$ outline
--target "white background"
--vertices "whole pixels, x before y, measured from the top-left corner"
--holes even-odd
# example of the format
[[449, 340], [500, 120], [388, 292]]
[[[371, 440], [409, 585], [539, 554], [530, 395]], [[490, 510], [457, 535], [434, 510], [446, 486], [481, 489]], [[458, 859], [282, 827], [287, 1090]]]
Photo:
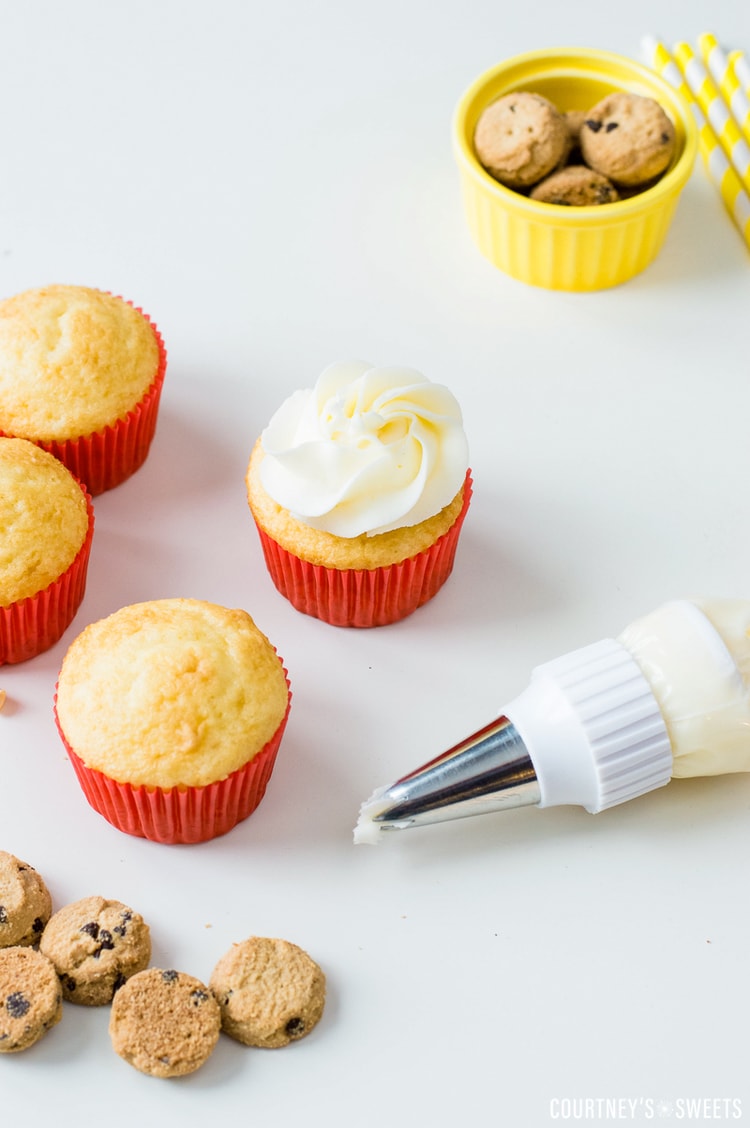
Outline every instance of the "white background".
[[[351, 845], [360, 801], [485, 723], [524, 686], [532, 665], [622, 629], [630, 620], [677, 595], [750, 596], [750, 382], [748, 368], [749, 255], [698, 162], [659, 259], [640, 277], [613, 291], [579, 296], [531, 289], [500, 274], [475, 250], [464, 223], [449, 128], [460, 94], [486, 67], [524, 50], [580, 44], [637, 56], [644, 32], [695, 42], [702, 30], [750, 53], [750, 11], [744, 1], [510, 4], [501, 0], [383, 0], [371, 7], [350, 2], [1, 1], [0, 22], [0, 294], [60, 280], [111, 289], [143, 306], [161, 328], [170, 354], [159, 425], [148, 462], [129, 482], [99, 498], [87, 596], [73, 625], [53, 651], [0, 674], [8, 699], [0, 718], [0, 845], [39, 868], [57, 905], [95, 893], [129, 902], [152, 924], [155, 963], [206, 978], [229, 944], [252, 933], [286, 937], [306, 948], [328, 973], [328, 1009], [314, 1034], [283, 1051], [252, 1051], [223, 1038], [209, 1063], [189, 1078], [168, 1083], [138, 1074], [110, 1049], [106, 1011], [66, 1006], [62, 1023], [30, 1052], [0, 1058], [2, 1123], [50, 1122], [66, 1103], [89, 1123], [203, 1125], [229, 1117], [259, 1125], [550, 1125], [562, 1098], [635, 1098], [635, 1118], [677, 1118], [684, 1098], [738, 1098], [743, 1121], [750, 1121], [748, 1069], [750, 780], [742, 776], [680, 783], [596, 817], [576, 808], [528, 809], [406, 832], [375, 849]], [[370, 632], [342, 631], [297, 614], [271, 587], [245, 500], [243, 474], [252, 443], [280, 401], [332, 361], [353, 357], [411, 365], [452, 388], [463, 405], [476, 487], [451, 581], [433, 602], [402, 624]], [[226, 837], [197, 847], [163, 847], [119, 834], [86, 805], [53, 726], [52, 693], [65, 647], [85, 624], [133, 601], [188, 595], [248, 609], [288, 665], [294, 696], [289, 726], [266, 798], [256, 814]]]

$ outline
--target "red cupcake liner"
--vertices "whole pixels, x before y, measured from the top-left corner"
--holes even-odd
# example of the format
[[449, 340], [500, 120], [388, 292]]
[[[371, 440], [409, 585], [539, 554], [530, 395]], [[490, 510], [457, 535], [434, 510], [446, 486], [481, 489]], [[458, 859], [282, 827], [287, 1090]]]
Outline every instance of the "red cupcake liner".
[[[290, 691], [285, 714], [276, 732], [265, 746], [246, 764], [222, 780], [200, 787], [161, 789], [116, 782], [100, 771], [88, 767], [70, 746], [58, 721], [55, 696], [55, 723], [89, 805], [119, 831], [163, 844], [197, 844], [225, 834], [250, 815], [262, 801], [273, 770], [290, 711], [291, 697]], [[288, 690], [290, 680], [284, 668]]]
[[467, 469], [462, 509], [453, 524], [433, 545], [412, 557], [393, 565], [372, 569], [338, 569], [307, 563], [283, 548], [256, 524], [267, 569], [276, 588], [298, 610], [335, 626], [367, 628], [391, 624], [405, 618], [435, 596], [451, 574], [460, 533], [472, 495], [472, 473]]
[[94, 529], [94, 512], [91, 497], [83, 485], [78, 482], [86, 499], [88, 526], [86, 537], [74, 560], [64, 573], [40, 592], [0, 609], [0, 665], [23, 662], [51, 648], [60, 638], [72, 621], [83, 599]]
[[[120, 484], [134, 473], [145, 461], [155, 432], [162, 389], [166, 371], [167, 355], [165, 346], [159, 330], [144, 311], [134, 306], [150, 324], [157, 342], [159, 359], [156, 376], [145, 395], [124, 418], [96, 432], [71, 440], [35, 440], [39, 446], [56, 456], [87, 488], [93, 497]], [[10, 433], [0, 431], [0, 435], [14, 436]]]

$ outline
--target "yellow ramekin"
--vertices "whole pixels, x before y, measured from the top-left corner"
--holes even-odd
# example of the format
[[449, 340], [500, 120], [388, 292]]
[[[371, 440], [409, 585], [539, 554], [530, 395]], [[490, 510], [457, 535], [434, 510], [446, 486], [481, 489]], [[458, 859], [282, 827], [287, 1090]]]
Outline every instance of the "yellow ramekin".
[[[681, 192], [693, 168], [697, 150], [697, 131], [690, 111], [676, 91], [654, 72], [634, 61], [609, 52], [582, 48], [558, 48], [515, 56], [486, 71], [465, 92], [456, 109], [453, 124], [454, 151], [459, 167], [464, 205], [470, 231], [481, 252], [497, 267], [520, 281], [540, 287], [572, 291], [598, 290], [621, 284], [649, 266], [661, 248]], [[639, 194], [612, 204], [587, 207], [571, 207], [537, 202], [498, 183], [483, 168], [475, 155], [473, 139], [477, 122], [485, 107], [503, 95], [521, 89], [545, 95], [562, 111], [590, 109], [610, 92], [622, 90], [656, 99], [673, 121], [676, 132], [676, 150], [672, 164], [656, 184]]]

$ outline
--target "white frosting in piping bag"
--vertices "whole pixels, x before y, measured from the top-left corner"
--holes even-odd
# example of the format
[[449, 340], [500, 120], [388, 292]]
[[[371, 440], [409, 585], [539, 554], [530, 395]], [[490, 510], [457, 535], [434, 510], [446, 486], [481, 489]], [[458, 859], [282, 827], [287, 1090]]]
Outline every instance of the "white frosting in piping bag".
[[333, 364], [324, 370], [314, 388], [296, 392], [283, 403], [261, 435], [264, 457], [260, 471], [262, 484], [269, 496], [304, 524], [341, 537], [376, 534], [419, 523], [436, 514], [453, 500], [464, 482], [468, 463], [468, 448], [459, 405], [448, 388], [431, 382], [415, 369], [400, 367], [373, 367], [361, 360]]
[[673, 753], [673, 777], [705, 776], [750, 770], [750, 601], [697, 599], [667, 603], [631, 624], [619, 637], [645, 675], [665, 721]]

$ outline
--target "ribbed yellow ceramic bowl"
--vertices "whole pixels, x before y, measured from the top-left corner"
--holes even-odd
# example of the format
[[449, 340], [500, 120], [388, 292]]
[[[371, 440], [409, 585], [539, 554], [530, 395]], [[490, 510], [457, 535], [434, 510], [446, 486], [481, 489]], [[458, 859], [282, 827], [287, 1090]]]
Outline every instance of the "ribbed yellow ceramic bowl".
[[[660, 251], [682, 190], [692, 170], [697, 150], [697, 132], [691, 113], [675, 90], [654, 72], [623, 56], [592, 49], [563, 48], [528, 53], [508, 59], [481, 75], [464, 94], [456, 109], [453, 125], [454, 149], [460, 172], [465, 211], [472, 236], [483, 254], [496, 266], [518, 280], [544, 288], [574, 291], [598, 290], [621, 284], [646, 268]], [[672, 165], [656, 184], [638, 195], [610, 204], [588, 207], [567, 207], [534, 201], [497, 183], [481, 166], [474, 152], [473, 138], [477, 122], [485, 107], [503, 95], [521, 89], [545, 95], [562, 111], [587, 110], [612, 91], [624, 90], [656, 99], [675, 124], [677, 145]]]

